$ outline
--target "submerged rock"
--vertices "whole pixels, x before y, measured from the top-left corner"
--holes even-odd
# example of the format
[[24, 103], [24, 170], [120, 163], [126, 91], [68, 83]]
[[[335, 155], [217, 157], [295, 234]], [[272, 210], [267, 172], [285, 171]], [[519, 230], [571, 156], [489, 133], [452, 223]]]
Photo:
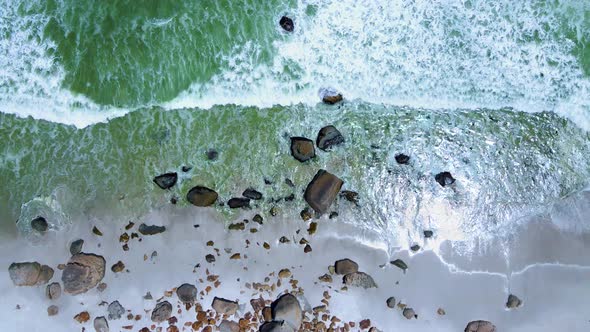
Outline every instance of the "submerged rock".
[[443, 187], [453, 184], [455, 181], [455, 180], [451, 174], [450, 172], [442, 172], [437, 174], [436, 173], [435, 178], [436, 182], [440, 184]]
[[48, 285], [47, 284], [46, 291], [46, 295], [48, 299], [52, 300], [56, 300], [60, 298], [62, 291], [61, 286], [59, 283], [55, 282]]
[[256, 190], [252, 188], [247, 188], [242, 194], [242, 196], [252, 200], [261, 200], [263, 197], [262, 193], [261, 193]]
[[166, 226], [148, 225], [147, 225], [143, 223], [139, 226], [138, 231], [143, 235], [154, 235], [165, 232], [166, 230]]
[[114, 301], [109, 304], [107, 311], [108, 311], [108, 319], [111, 320], [116, 320], [121, 318], [124, 313], [125, 315], [125, 310], [123, 306], [118, 302], [120, 301]]
[[362, 287], [366, 289], [369, 288], [374, 288], [378, 287], [371, 276], [363, 272], [354, 272], [348, 274], [344, 276], [343, 281], [345, 285], [357, 287]]
[[238, 304], [237, 302], [217, 297], [215, 297], [212, 303], [212, 307], [217, 313], [221, 315], [226, 314], [230, 316], [236, 313], [238, 309]]
[[335, 104], [343, 100], [343, 98], [342, 94], [341, 94], [335, 90], [330, 88], [323, 88], [319, 90], [319, 94], [322, 101], [327, 104]]
[[280, 20], [279, 19], [279, 24], [283, 30], [287, 31], [288, 32], [293, 32], [294, 30], [294, 23], [292, 19], [286, 16], [282, 16]]
[[409, 156], [402, 153], [395, 155], [395, 159], [398, 164], [400, 164], [405, 165], [409, 163], [410, 158]]
[[213, 161], [217, 159], [219, 155], [218, 151], [217, 151], [214, 149], [208, 149], [210, 150], [206, 151], [206, 156], [208, 160]]
[[167, 173], [156, 176], [152, 181], [162, 189], [169, 189], [175, 185], [177, 181], [178, 177], [177, 173], [175, 172], [170, 172], [172, 173]]
[[345, 140], [341, 133], [333, 126], [329, 125], [330, 126], [323, 127], [319, 132], [316, 140], [316, 144], [318, 148], [324, 151], [328, 151], [333, 147], [341, 144], [345, 142]]
[[108, 322], [105, 317], [101, 316], [102, 317], [96, 317], [94, 320], [93, 325], [96, 332], [109, 332], [109, 327]]
[[334, 175], [324, 170], [319, 170], [307, 187], [305, 192], [304, 197], [308, 204], [317, 212], [321, 214], [327, 212], [330, 206], [334, 201], [343, 184], [342, 180]]
[[75, 255], [81, 252], [83, 248], [84, 241], [83, 239], [79, 239], [74, 241], [70, 244], [70, 251], [71, 255]]
[[314, 145], [312, 140], [302, 137], [291, 137], [291, 145], [290, 149], [291, 151], [291, 155], [297, 160], [301, 162], [305, 162], [315, 157], [316, 156], [315, 151]]
[[73, 295], [83, 293], [93, 288], [104, 278], [106, 261], [102, 256], [81, 253], [71, 257], [62, 274], [62, 280], [65, 292]]
[[301, 306], [298, 300], [294, 295], [290, 294], [285, 294], [280, 297], [272, 303], [271, 307], [273, 320], [278, 321], [282, 321], [290, 327], [297, 331], [300, 327], [302, 322], [303, 316]]
[[358, 264], [350, 259], [346, 258], [347, 259], [343, 259], [336, 261], [334, 266], [335, 268], [335, 273], [341, 275], [345, 275], [351, 273], [358, 272]]
[[213, 190], [206, 187], [200, 186], [196, 186], [191, 189], [187, 194], [186, 199], [192, 204], [196, 206], [203, 207], [211, 206], [216, 202], [218, 198], [218, 194]]
[[31, 226], [34, 230], [39, 232], [44, 233], [47, 231], [49, 226], [47, 220], [43, 217], [39, 216], [31, 221]]
[[492, 323], [488, 321], [479, 320], [477, 321], [473, 321], [468, 324], [465, 329], [464, 332], [495, 332], [496, 328]]
[[176, 293], [180, 301], [186, 304], [188, 303], [191, 304], [195, 302], [196, 301], [197, 293], [197, 288], [194, 286], [190, 284], [184, 283], [186, 284], [183, 284], [177, 288]]
[[41, 264], [34, 262], [23, 262], [21, 263], [12, 263], [9, 267], [8, 271], [11, 279], [14, 285], [19, 286], [33, 286], [37, 284], [37, 281], [41, 272]]
[[171, 304], [167, 301], [164, 301], [157, 304], [156, 305], [152, 312], [151, 316], [151, 320], [154, 322], [159, 323], [167, 320], [171, 317], [172, 309], [173, 309]]
[[241, 198], [231, 198], [228, 202], [228, 206], [233, 209], [236, 208], [242, 208], [249, 207], [250, 201], [251, 200], [247, 198], [243, 198], [239, 197]]
[[511, 293], [508, 297], [506, 304], [506, 307], [510, 309], [517, 308], [522, 304], [522, 301], [516, 296], [512, 294]]

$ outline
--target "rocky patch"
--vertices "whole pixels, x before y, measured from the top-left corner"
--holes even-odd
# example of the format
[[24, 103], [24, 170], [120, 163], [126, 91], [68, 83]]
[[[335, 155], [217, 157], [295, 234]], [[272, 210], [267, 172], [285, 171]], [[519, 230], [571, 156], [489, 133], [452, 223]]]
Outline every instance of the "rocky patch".
[[290, 137], [291, 144], [290, 148], [291, 154], [295, 159], [301, 162], [305, 162], [312, 159], [316, 156], [315, 152], [314, 143], [309, 139], [302, 137]]
[[335, 90], [331, 88], [323, 88], [319, 90], [319, 95], [322, 101], [323, 102], [327, 104], [332, 105], [342, 101], [344, 99], [343, 98], [342, 94]]

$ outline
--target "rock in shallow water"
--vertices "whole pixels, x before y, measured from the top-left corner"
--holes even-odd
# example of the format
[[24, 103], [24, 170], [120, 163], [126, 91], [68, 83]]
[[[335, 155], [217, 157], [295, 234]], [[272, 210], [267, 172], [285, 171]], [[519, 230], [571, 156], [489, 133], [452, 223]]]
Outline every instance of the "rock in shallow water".
[[337, 146], [345, 142], [345, 140], [341, 133], [340, 133], [334, 126], [330, 125], [322, 128], [319, 132], [316, 140], [316, 144], [318, 148], [324, 151], [329, 151], [332, 147]]
[[324, 170], [319, 170], [307, 187], [305, 192], [304, 197], [308, 204], [317, 212], [321, 214], [326, 213], [337, 196], [343, 184], [343, 181], [334, 175]]
[[291, 145], [290, 149], [291, 151], [291, 155], [297, 160], [301, 162], [305, 162], [315, 157], [315, 150], [314, 145], [312, 140], [302, 137], [291, 137]]
[[203, 207], [211, 206], [216, 202], [218, 198], [218, 194], [213, 190], [206, 187], [201, 186], [197, 186], [188, 191], [186, 198], [192, 204], [196, 206]]
[[410, 158], [409, 156], [402, 153], [400, 154], [395, 155], [395, 159], [398, 164], [405, 165], [409, 163]]
[[71, 255], [75, 255], [81, 252], [83, 248], [84, 241], [83, 239], [79, 239], [75, 241], [73, 241], [70, 245], [70, 253]]
[[241, 198], [231, 198], [228, 202], [228, 206], [233, 209], [236, 208], [244, 208], [249, 207], [250, 201], [251, 200], [247, 198], [243, 198], [239, 197]]
[[167, 320], [170, 318], [172, 311], [172, 306], [168, 301], [165, 301], [158, 303], [153, 310], [151, 316], [151, 320], [154, 322], [159, 323]]
[[288, 32], [293, 32], [294, 30], [294, 23], [292, 19], [286, 16], [282, 16], [280, 20], [279, 19], [279, 24], [283, 30], [287, 31]]
[[178, 177], [177, 173], [175, 172], [170, 172], [172, 173], [167, 173], [156, 176], [152, 181], [162, 189], [168, 189], [172, 187], [176, 184]]
[[278, 321], [283, 321], [287, 325], [297, 331], [300, 327], [302, 322], [303, 316], [302, 310], [299, 302], [295, 296], [291, 294], [285, 294], [280, 297], [272, 303], [271, 307], [273, 320]]
[[337, 103], [343, 100], [343, 95], [334, 89], [330, 88], [321, 88], [319, 91], [319, 95], [321, 99], [324, 103], [332, 105]]
[[48, 224], [47, 220], [43, 217], [39, 216], [31, 221], [31, 228], [35, 230], [42, 233], [46, 232], [48, 229]]
[[520, 306], [522, 303], [522, 301], [516, 296], [512, 294], [511, 293], [508, 297], [506, 304], [506, 307], [512, 309], [520, 307]]
[[407, 264], [404, 261], [400, 259], [396, 259], [396, 260], [390, 262], [390, 264], [391, 264], [401, 269], [405, 272], [408, 268]]
[[440, 184], [443, 187], [453, 184], [455, 181], [455, 180], [451, 174], [450, 172], [442, 172], [437, 174], [436, 173], [435, 178], [436, 182]]
[[242, 196], [252, 200], [261, 200], [263, 197], [262, 193], [261, 193], [256, 190], [252, 188], [247, 188], [242, 194]]
[[94, 287], [104, 278], [106, 261], [102, 256], [91, 254], [85, 254], [81, 253], [71, 257], [62, 274], [62, 280], [65, 292], [73, 295], [83, 293]]
[[473, 321], [468, 324], [465, 329], [464, 332], [495, 332], [496, 328], [492, 323], [488, 321], [479, 320], [477, 321]]

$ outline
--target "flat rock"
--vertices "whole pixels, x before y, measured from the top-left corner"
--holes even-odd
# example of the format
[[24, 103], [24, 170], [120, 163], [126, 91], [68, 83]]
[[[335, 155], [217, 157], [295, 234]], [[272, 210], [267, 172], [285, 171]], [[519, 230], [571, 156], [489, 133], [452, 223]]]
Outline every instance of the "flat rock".
[[238, 323], [233, 321], [223, 320], [218, 327], [220, 332], [240, 332], [240, 327]]
[[189, 190], [186, 197], [188, 202], [196, 206], [203, 207], [207, 207], [212, 205], [216, 202], [218, 198], [218, 194], [213, 190], [206, 187], [200, 186], [196, 186]]
[[446, 172], [442, 172], [435, 175], [435, 179], [437, 183], [438, 183], [443, 187], [450, 185], [452, 185], [455, 181], [455, 180], [451, 174], [452, 173], [448, 172], [444, 171]]
[[347, 258], [343, 259], [342, 259], [335, 262], [335, 273], [341, 275], [345, 275], [351, 273], [358, 272], [358, 264], [355, 262]]
[[46, 291], [46, 297], [51, 300], [56, 300], [60, 298], [62, 291], [61, 286], [59, 283], [55, 282], [48, 285], [47, 284]]
[[172, 173], [167, 173], [156, 176], [152, 181], [162, 189], [169, 189], [175, 185], [178, 179], [178, 176], [176, 172], [170, 172]]
[[290, 145], [291, 154], [295, 159], [301, 162], [305, 162], [315, 157], [316, 156], [315, 151], [314, 144], [312, 140], [302, 137], [291, 137], [291, 147]]
[[333, 147], [344, 143], [345, 140], [341, 133], [333, 125], [329, 125], [320, 129], [316, 140], [316, 144], [318, 148], [324, 151], [328, 151]]
[[342, 101], [343, 97], [341, 93], [340, 93], [334, 89], [330, 88], [322, 88], [319, 90], [319, 94], [320, 98], [324, 103], [332, 105]]
[[172, 306], [168, 301], [164, 301], [157, 304], [156, 305], [152, 312], [151, 316], [151, 320], [154, 322], [158, 323], [166, 321], [171, 317], [172, 310]]
[[252, 188], [247, 188], [242, 194], [242, 196], [252, 200], [261, 200], [263, 197], [262, 193]]
[[75, 255], [81, 252], [82, 252], [84, 241], [83, 239], [79, 239], [74, 241], [70, 244], [70, 246], [69, 250], [71, 255]]
[[407, 165], [409, 162], [410, 161], [410, 157], [409, 156], [402, 153], [395, 155], [395, 157], [394, 157], [397, 163], [403, 165]]
[[234, 301], [229, 300], [217, 297], [216, 296], [213, 300], [212, 305], [213, 309], [219, 314], [224, 315], [222, 314], [226, 314], [230, 316], [235, 314], [237, 312], [238, 308], [238, 303]]
[[305, 192], [304, 197], [308, 204], [317, 212], [321, 214], [327, 212], [337, 196], [343, 184], [342, 180], [334, 175], [324, 170], [319, 170], [307, 187]]
[[41, 264], [34, 262], [23, 262], [21, 263], [12, 263], [9, 267], [9, 274], [12, 281], [14, 285], [19, 286], [32, 286], [36, 285], [38, 280], [41, 273]]
[[38, 216], [40, 217], [37, 217], [31, 221], [31, 228], [39, 232], [43, 233], [47, 231], [49, 226], [47, 221], [44, 217]]
[[236, 208], [242, 208], [249, 207], [250, 201], [250, 200], [251, 199], [239, 197], [241, 198], [231, 198], [228, 202], [228, 206], [233, 209]]
[[95, 318], [93, 323], [95, 331], [98, 332], [109, 332], [109, 327], [107, 319], [103, 316], [99, 317], [97, 317]]
[[417, 316], [412, 308], [406, 308], [408, 307], [404, 308], [402, 315], [407, 319], [417, 318]]
[[519, 308], [522, 303], [522, 301], [516, 296], [512, 294], [511, 293], [508, 297], [506, 304], [506, 307], [510, 309]]
[[289, 325], [282, 322], [272, 321], [268, 322], [267, 322], [262, 325], [261, 326], [259, 330], [261, 332], [294, 332], [295, 330], [289, 326]]
[[165, 232], [166, 230], [166, 226], [148, 225], [147, 225], [143, 223], [139, 226], [138, 231], [143, 235], [154, 235]]
[[273, 320], [278, 321], [284, 321], [284, 325], [288, 325], [290, 327], [295, 330], [299, 330], [302, 323], [303, 315], [302, 309], [300, 304], [298, 300], [294, 295], [290, 294], [284, 294], [272, 303], [271, 307]]
[[343, 282], [345, 285], [357, 287], [362, 287], [366, 289], [369, 288], [374, 288], [378, 287], [377, 285], [371, 276], [363, 272], [355, 272], [347, 274], [343, 277]]
[[390, 264], [391, 264], [401, 269], [405, 272], [408, 268], [407, 264], [404, 261], [400, 259], [396, 259], [396, 260], [390, 262]]
[[195, 302], [196, 301], [197, 293], [197, 288], [193, 285], [185, 283], [186, 284], [183, 284], [177, 288], [176, 293], [180, 301], [186, 304], [187, 303], [191, 304]]
[[115, 320], [120, 319], [125, 312], [126, 312], [124, 308], [119, 302], [120, 301], [114, 301], [109, 304], [107, 311], [108, 311], [108, 319], [111, 320]]
[[104, 278], [106, 261], [102, 256], [91, 254], [80, 253], [72, 256], [62, 274], [62, 280], [65, 292], [72, 295], [83, 293], [93, 288]]
[[496, 328], [491, 322], [482, 320], [479, 320], [475, 321], [469, 322], [464, 331], [465, 332], [495, 332]]
[[279, 24], [283, 30], [289, 32], [293, 32], [294, 30], [294, 23], [292, 19], [286, 16], [282, 16], [280, 20], [279, 19]]

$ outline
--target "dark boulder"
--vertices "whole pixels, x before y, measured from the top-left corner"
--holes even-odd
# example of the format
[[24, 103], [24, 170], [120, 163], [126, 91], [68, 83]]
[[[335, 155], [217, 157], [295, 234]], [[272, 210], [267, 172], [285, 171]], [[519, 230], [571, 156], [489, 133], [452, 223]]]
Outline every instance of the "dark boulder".
[[162, 233], [166, 230], [166, 226], [147, 225], [143, 223], [139, 226], [138, 231], [143, 235], [153, 235], [157, 234]]
[[172, 311], [172, 306], [168, 301], [165, 301], [158, 303], [153, 310], [151, 316], [151, 320], [154, 322], [159, 323], [167, 320], [171, 317]]
[[322, 128], [319, 132], [316, 140], [316, 144], [318, 148], [324, 151], [330, 150], [333, 147], [341, 144], [345, 142], [345, 140], [341, 133], [340, 133], [334, 126], [330, 125]]
[[231, 198], [228, 202], [228, 206], [233, 209], [236, 208], [242, 208], [249, 207], [250, 201], [250, 199], [248, 198]]
[[317, 212], [321, 214], [327, 212], [329, 208], [334, 201], [340, 190], [343, 184], [342, 180], [334, 175], [324, 170], [319, 170], [307, 187], [304, 196], [307, 203]]
[[241, 194], [245, 197], [254, 200], [261, 200], [263, 197], [262, 193], [261, 193], [256, 190], [252, 188], [248, 188]]
[[206, 151], [206, 155], [207, 159], [212, 161], [217, 159], [219, 154], [218, 151], [217, 151], [213, 149], [208, 149], [210, 150]]
[[409, 163], [410, 158], [409, 156], [402, 153], [395, 155], [395, 159], [398, 164], [400, 164], [405, 165]]
[[510, 309], [519, 308], [522, 303], [522, 301], [516, 296], [512, 294], [511, 293], [508, 297], [506, 304], [506, 307]]
[[171, 172], [173, 173], [167, 173], [160, 175], [156, 176], [153, 180], [161, 189], [168, 189], [172, 187], [176, 184], [178, 177], [177, 173], [175, 172]]
[[47, 231], [49, 226], [47, 220], [43, 217], [39, 216], [31, 221], [31, 228], [39, 232], [43, 233]]
[[407, 264], [402, 260], [400, 259], [396, 259], [396, 260], [389, 262], [393, 265], [401, 269], [405, 272], [408, 268]]
[[427, 238], [431, 238], [433, 235], [433, 231], [429, 230], [426, 230], [422, 233], [424, 233], [424, 237]]
[[186, 284], [183, 284], [177, 288], [176, 293], [180, 301], [184, 303], [188, 303], [192, 304], [196, 301], [197, 293], [197, 288], [193, 285], [185, 283]]
[[453, 184], [455, 181], [455, 180], [451, 174], [450, 172], [442, 172], [437, 174], [436, 173], [435, 178], [436, 182], [440, 184], [443, 187]]
[[187, 194], [187, 200], [192, 204], [196, 206], [203, 207], [211, 206], [215, 203], [218, 198], [218, 194], [214, 190], [201, 186], [196, 186], [191, 189]]
[[280, 20], [279, 19], [279, 24], [283, 30], [287, 31], [288, 32], [293, 32], [294, 30], [294, 23], [292, 19], [286, 16], [282, 16]]
[[312, 140], [302, 137], [290, 137], [291, 143], [291, 155], [297, 160], [301, 162], [307, 161], [315, 157], [315, 150], [314, 145]]

